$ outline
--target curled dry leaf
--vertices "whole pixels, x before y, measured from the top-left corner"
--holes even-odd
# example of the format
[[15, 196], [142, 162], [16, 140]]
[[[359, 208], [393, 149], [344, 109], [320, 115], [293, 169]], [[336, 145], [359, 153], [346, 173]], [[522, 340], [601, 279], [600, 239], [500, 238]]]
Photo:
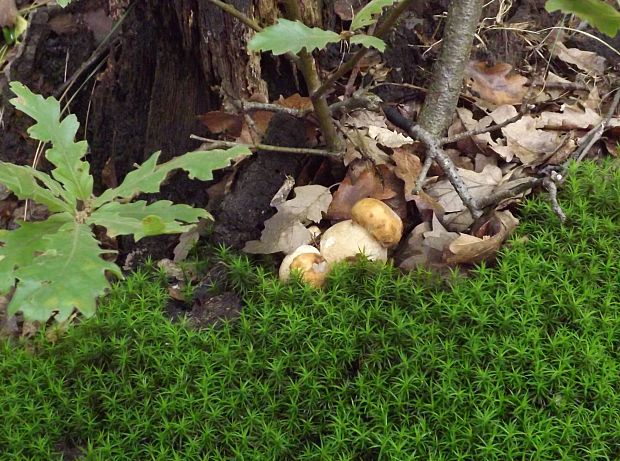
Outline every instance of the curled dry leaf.
[[369, 137], [375, 140], [379, 144], [389, 148], [399, 148], [406, 144], [410, 144], [415, 143], [413, 139], [401, 133], [385, 128], [373, 126], [368, 126], [368, 133]]
[[302, 110], [312, 110], [313, 106], [310, 98], [300, 96], [298, 92], [286, 98], [280, 97], [275, 103], [281, 106], [293, 109]]
[[604, 75], [606, 64], [605, 58], [594, 52], [581, 50], [576, 48], [568, 48], [561, 42], [554, 41], [550, 48], [551, 52], [555, 54], [560, 59], [565, 62], [576, 66], [583, 71], [591, 75]]
[[519, 221], [508, 211], [495, 212], [493, 217], [478, 230], [475, 235], [462, 234], [457, 238], [451, 241], [448, 246], [445, 256], [446, 262], [450, 264], [472, 264], [487, 261], [493, 258], [502, 244], [516, 227]]
[[411, 270], [420, 265], [436, 265], [445, 264], [444, 257], [444, 252], [450, 243], [458, 237], [457, 233], [447, 231], [435, 214], [431, 223], [424, 222], [415, 227], [409, 235], [404, 245], [396, 257], [400, 262], [399, 267], [405, 270]]
[[552, 132], [536, 129], [537, 121], [533, 116], [526, 115], [516, 122], [510, 124], [503, 128], [502, 131], [506, 138], [506, 145], [502, 146], [500, 145], [492, 146], [492, 149], [507, 161], [511, 161], [515, 155], [524, 165], [536, 165], [542, 163], [546, 157], [552, 154], [562, 145], [563, 139], [557, 132]]
[[[482, 172], [478, 173], [474, 171], [458, 168], [459, 173], [475, 199], [480, 199], [492, 193], [492, 192], [502, 179], [502, 170], [498, 167], [491, 165], [487, 165]], [[428, 194], [437, 200], [447, 213], [458, 212], [465, 208], [464, 204], [448, 179], [444, 179], [434, 184], [427, 189]]]
[[265, 222], [263, 231], [260, 240], [247, 242], [243, 250], [249, 253], [267, 254], [279, 252], [290, 253], [300, 246], [309, 243], [312, 238], [312, 233], [304, 225], [313, 222], [317, 223], [322, 220], [323, 214], [328, 208], [332, 200], [332, 196], [327, 188], [319, 185], [309, 185], [294, 188], [295, 198], [282, 203], [277, 206], [277, 213]]
[[525, 77], [515, 73], [511, 73], [512, 69], [511, 65], [507, 63], [499, 63], [489, 68], [484, 62], [470, 61], [467, 66], [467, 72], [468, 76], [471, 80], [471, 90], [484, 100], [496, 105], [511, 104], [520, 104], [529, 89], [525, 86], [529, 80]]
[[333, 200], [325, 217], [332, 220], [345, 220], [351, 218], [351, 210], [354, 204], [360, 200], [369, 197], [384, 201], [404, 220], [407, 215], [403, 183], [387, 165], [379, 165], [375, 167], [368, 161], [356, 160], [349, 166], [345, 177], [334, 194]]
[[396, 165], [394, 169], [394, 174], [404, 182], [404, 194], [406, 202], [414, 199], [415, 195], [412, 194], [414, 189], [422, 167], [420, 159], [414, 152], [413, 146], [402, 146], [404, 147], [395, 148], [392, 157], [392, 159]]
[[240, 136], [243, 125], [243, 117], [236, 114], [232, 114], [222, 111], [213, 111], [197, 116], [201, 123], [207, 127], [211, 133], [216, 134], [225, 133], [235, 137]]

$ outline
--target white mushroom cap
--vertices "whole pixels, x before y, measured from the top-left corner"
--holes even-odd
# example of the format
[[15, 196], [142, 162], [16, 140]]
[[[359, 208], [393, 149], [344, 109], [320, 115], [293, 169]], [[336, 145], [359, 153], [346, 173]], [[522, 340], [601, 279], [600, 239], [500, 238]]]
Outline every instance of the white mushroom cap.
[[387, 249], [378, 241], [363, 227], [355, 223], [351, 220], [345, 220], [334, 225], [324, 232], [320, 244], [320, 252], [329, 264], [349, 258], [361, 253], [365, 254], [370, 260], [387, 261]]
[[314, 254], [321, 255], [320, 251], [316, 248], [310, 245], [302, 245], [284, 258], [279, 269], [279, 279], [282, 281], [287, 281], [290, 277], [290, 268], [291, 264], [296, 257], [302, 254]]

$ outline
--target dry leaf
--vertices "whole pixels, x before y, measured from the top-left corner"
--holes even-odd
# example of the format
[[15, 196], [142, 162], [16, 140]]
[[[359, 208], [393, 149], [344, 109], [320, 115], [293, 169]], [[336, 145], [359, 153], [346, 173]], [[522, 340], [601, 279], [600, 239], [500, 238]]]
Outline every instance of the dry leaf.
[[602, 117], [595, 111], [587, 107], [583, 110], [574, 106], [562, 105], [561, 112], [542, 112], [537, 120], [536, 127], [552, 130], [562, 130], [566, 131], [576, 129], [590, 129], [602, 121]]
[[[475, 199], [480, 199], [489, 195], [499, 183], [502, 179], [503, 174], [501, 169], [492, 165], [487, 165], [482, 172], [478, 173], [474, 171], [458, 168], [458, 172], [465, 183], [468, 187], [471, 194]], [[450, 180], [444, 179], [430, 186], [427, 191], [430, 196], [438, 200], [447, 213], [458, 212], [464, 209], [465, 207], [458, 194], [449, 181]]]
[[277, 206], [277, 213], [265, 222], [263, 231], [260, 240], [247, 242], [243, 251], [250, 253], [268, 254], [279, 252], [290, 253], [300, 246], [311, 241], [312, 233], [305, 227], [304, 223], [314, 222], [319, 223], [323, 218], [323, 213], [326, 212], [332, 200], [332, 196], [326, 187], [318, 185], [310, 185], [294, 188], [295, 198], [282, 203]]
[[349, 165], [346, 176], [340, 184], [326, 215], [329, 220], [339, 220], [350, 219], [352, 206], [363, 198], [371, 197], [385, 202], [404, 220], [407, 215], [404, 193], [403, 182], [397, 177], [391, 169], [384, 165], [373, 166], [371, 162], [357, 160]]
[[603, 75], [606, 67], [606, 60], [595, 52], [585, 51], [575, 48], [567, 48], [562, 42], [554, 42], [550, 49], [558, 58], [567, 63], [575, 65], [580, 69], [591, 75]]
[[392, 159], [395, 163], [394, 174], [399, 178], [404, 181], [404, 194], [406, 202], [414, 199], [415, 195], [412, 194], [414, 189], [422, 167], [421, 162], [419, 157], [413, 153], [411, 148], [404, 147], [394, 149]]
[[368, 126], [368, 134], [370, 138], [374, 139], [377, 143], [390, 148], [399, 148], [406, 144], [410, 144], [415, 143], [413, 139], [401, 133], [385, 128], [373, 126]]
[[491, 148], [510, 163], [514, 155], [525, 165], [533, 165], [538, 164], [543, 161], [546, 157], [556, 151], [562, 145], [562, 140], [558, 133], [545, 131], [536, 128], [537, 120], [529, 115], [526, 115], [516, 122], [510, 124], [503, 128], [502, 131], [506, 138], [506, 145], [503, 146], [497, 145]]
[[343, 123], [344, 125], [353, 127], [358, 128], [367, 128], [371, 126], [382, 128], [387, 128], [386, 120], [384, 115], [372, 111], [366, 110], [359, 110], [349, 114], [345, 119]]
[[497, 251], [510, 234], [516, 227], [519, 221], [508, 211], [503, 211], [499, 212], [495, 212], [494, 216], [478, 230], [477, 235], [462, 234], [457, 238], [450, 242], [446, 256], [446, 262], [450, 264], [474, 264], [483, 261], [488, 261], [495, 256]]
[[201, 123], [207, 127], [211, 133], [216, 134], [225, 133], [235, 137], [240, 136], [243, 124], [243, 117], [236, 114], [231, 114], [221, 111], [214, 111], [201, 115], [197, 116]]
[[297, 93], [296, 93], [286, 98], [280, 97], [275, 103], [281, 106], [293, 109], [302, 110], [312, 110], [313, 106], [310, 98], [301, 96]]
[[483, 99], [489, 102], [497, 105], [510, 104], [520, 104], [529, 89], [525, 86], [529, 79], [518, 74], [511, 74], [512, 66], [507, 63], [499, 63], [494, 66], [489, 67], [483, 62], [470, 61], [467, 66], [467, 72], [468, 76], [471, 80], [471, 90], [477, 94]]

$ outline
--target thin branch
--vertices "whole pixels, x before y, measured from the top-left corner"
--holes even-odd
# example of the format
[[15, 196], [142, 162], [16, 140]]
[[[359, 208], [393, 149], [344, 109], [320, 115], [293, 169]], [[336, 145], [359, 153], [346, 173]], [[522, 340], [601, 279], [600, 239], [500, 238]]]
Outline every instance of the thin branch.
[[584, 136], [582, 145], [572, 153], [571, 158], [579, 162], [586, 156], [595, 143], [599, 141], [618, 107], [620, 103], [620, 88], [616, 88], [616, 93], [605, 117], [599, 124], [594, 127]]
[[218, 148], [223, 147], [227, 148], [240, 146], [244, 146], [251, 150], [260, 150], [272, 152], [290, 153], [294, 154], [309, 155], [313, 155], [341, 159], [344, 153], [319, 149], [286, 147], [263, 144], [258, 143], [254, 145], [206, 138], [191, 134], [189, 139], [197, 140], [211, 145], [210, 148]]
[[[363, 47], [341, 66], [319, 87], [311, 94], [312, 99], [317, 99], [324, 95], [333, 86], [335, 82], [347, 73], [353, 70], [365, 55], [369, 48]], [[414, 0], [404, 0], [392, 9], [388, 17], [383, 21], [374, 34], [374, 37], [381, 38], [391, 30], [403, 12], [412, 4]]]
[[527, 182], [518, 184], [518, 185], [511, 189], [504, 190], [500, 192], [486, 196], [478, 200], [477, 204], [481, 209], [491, 205], [497, 204], [503, 200], [514, 197], [526, 191], [542, 184], [545, 178], [532, 178]]
[[517, 121], [522, 118], [526, 111], [522, 110], [516, 115], [508, 119], [503, 122], [486, 127], [472, 130], [452, 136], [453, 137], [446, 137], [440, 140], [441, 145], [449, 144], [460, 141], [460, 140], [474, 136], [498, 130], [508, 125]]
[[557, 185], [552, 176], [550, 177], [545, 177], [542, 184], [548, 192], [550, 196], [550, 199], [553, 211], [557, 215], [561, 222], [565, 222], [566, 216], [559, 204], [557, 198]]
[[231, 5], [219, 0], [207, 0], [211, 3], [217, 6], [221, 9], [237, 19], [244, 24], [252, 29], [257, 32], [260, 32], [264, 29], [258, 25], [255, 21]]
[[288, 107], [283, 106], [278, 104], [264, 103], [240, 100], [234, 103], [238, 108], [245, 112], [248, 111], [259, 110], [271, 112], [278, 112], [287, 114], [298, 118], [302, 118], [312, 112], [312, 109], [296, 109]]
[[415, 187], [412, 194], [417, 194], [422, 189], [433, 161], [432, 155], [427, 155], [423, 165], [416, 181]]
[[[338, 137], [325, 96], [324, 95], [316, 98], [311, 98], [315, 114], [326, 143], [329, 150], [334, 151], [340, 150], [340, 140]], [[313, 56], [304, 48], [298, 53], [299, 59], [298, 67], [301, 71], [310, 94], [313, 94], [321, 85], [321, 83]], [[288, 19], [293, 20], [301, 21], [302, 17], [298, 0], [285, 0], [285, 8]]]

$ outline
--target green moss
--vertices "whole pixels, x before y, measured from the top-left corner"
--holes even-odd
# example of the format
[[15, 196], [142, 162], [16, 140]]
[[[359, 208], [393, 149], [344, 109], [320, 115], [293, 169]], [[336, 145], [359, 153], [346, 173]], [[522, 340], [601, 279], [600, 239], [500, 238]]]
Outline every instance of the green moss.
[[284, 286], [243, 258], [225, 255], [235, 282], [247, 305], [239, 321], [198, 333], [168, 322], [163, 313], [166, 296], [156, 272], [138, 273], [116, 288], [101, 308], [101, 315], [74, 329], [55, 346], [37, 340], [37, 353], [1, 344], [0, 392], [0, 460], [59, 459], [61, 449], [81, 448], [87, 460], [216, 460], [220, 459], [257, 460], [507, 460], [616, 460], [620, 453], [620, 171], [609, 162], [602, 168], [586, 163], [573, 168], [560, 199], [570, 220], [562, 227], [543, 197], [526, 203], [522, 214], [528, 216], [494, 268], [480, 266], [470, 279], [455, 278], [450, 290], [426, 272], [401, 276], [394, 269], [367, 263], [334, 271], [327, 291], [319, 292], [295, 283]]

